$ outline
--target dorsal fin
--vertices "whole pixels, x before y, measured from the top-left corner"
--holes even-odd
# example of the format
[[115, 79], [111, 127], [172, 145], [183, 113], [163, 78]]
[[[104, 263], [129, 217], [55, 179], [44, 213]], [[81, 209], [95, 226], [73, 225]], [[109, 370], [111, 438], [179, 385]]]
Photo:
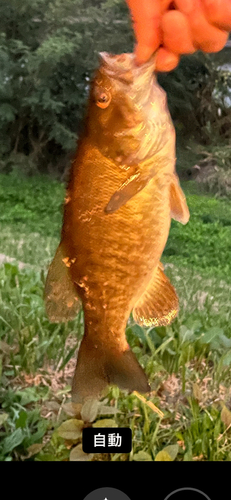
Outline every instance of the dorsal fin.
[[189, 211], [185, 197], [183, 192], [180, 186], [177, 175], [175, 173], [172, 181], [170, 185], [170, 201], [171, 217], [177, 221], [183, 223], [181, 224], [186, 224], [188, 221], [190, 216]]

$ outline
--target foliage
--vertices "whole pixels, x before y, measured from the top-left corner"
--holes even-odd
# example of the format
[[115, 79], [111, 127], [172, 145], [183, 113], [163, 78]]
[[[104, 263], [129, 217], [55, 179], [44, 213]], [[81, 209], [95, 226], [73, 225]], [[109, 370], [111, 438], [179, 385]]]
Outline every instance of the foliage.
[[[76, 136], [83, 113], [83, 106], [86, 100], [89, 79], [97, 64], [98, 52], [104, 50], [115, 52], [127, 50], [131, 46], [132, 34], [128, 27], [129, 20], [124, 2], [113, 1], [95, 2], [88, 0], [68, 0], [64, 2], [53, 0], [49, 2], [45, 0], [25, 1], [22, 5], [18, 0], [1, 1], [0, 14], [1, 23], [0, 30], [0, 112], [0, 129], [2, 137], [0, 148], [3, 160], [11, 153], [19, 153], [30, 156], [30, 162], [27, 166], [32, 172], [36, 167], [43, 171], [51, 171], [55, 162], [57, 171], [64, 170], [65, 162], [63, 153], [75, 149]], [[3, 161], [1, 170], [10, 171], [10, 166]]]
[[170, 73], [159, 73], [158, 78], [159, 82], [167, 93], [168, 99], [168, 103], [172, 118], [176, 121], [177, 129], [187, 135], [198, 131], [199, 125], [197, 113], [200, 101], [198, 93], [205, 86], [208, 79], [208, 70], [205, 65], [205, 61], [203, 60], [203, 56], [196, 54], [197, 55], [182, 56], [178, 67]]
[[227, 171], [231, 170], [231, 145], [229, 144], [223, 144], [222, 146], [222, 143], [218, 145], [217, 144], [206, 148], [201, 147], [203, 146], [198, 146], [198, 152], [202, 155], [204, 163], [215, 165]]
[[[2, 1], [0, 9], [0, 172], [9, 172], [16, 169], [28, 174], [44, 172], [61, 176], [70, 162], [80, 130], [89, 88], [89, 81], [98, 63], [98, 52], [103, 51], [117, 53], [133, 51], [134, 42], [128, 10], [124, 0], [68, 0], [64, 2], [60, 0], [44, 0], [24, 1], [23, 5], [17, 0]], [[229, 142], [230, 137], [230, 109], [227, 105], [230, 99], [230, 76], [228, 72], [218, 70], [211, 56], [197, 53], [188, 57], [182, 57], [179, 66], [172, 72], [158, 75], [159, 81], [167, 92], [169, 107], [179, 135], [187, 141], [190, 134], [203, 144], [215, 143], [221, 137]]]
[[[50, 422], [43, 418], [41, 418], [39, 405], [37, 407], [37, 402], [46, 397], [47, 390], [41, 389], [40, 390], [36, 387], [29, 387], [19, 390], [7, 390], [3, 380], [3, 386], [0, 395], [0, 403], [2, 410], [0, 414], [0, 461], [20, 460], [29, 458], [40, 451], [42, 447], [42, 439], [50, 426]], [[30, 408], [31, 404], [35, 404], [35, 408]]]
[[14, 171], [11, 175], [1, 175], [0, 190], [0, 222], [7, 226], [12, 224], [22, 232], [26, 231], [35, 233], [35, 239], [38, 232], [47, 236], [55, 236], [59, 237], [61, 228], [62, 216], [62, 210], [64, 198], [64, 185], [46, 176], [40, 176], [26, 177]]
[[196, 181], [203, 191], [212, 193], [217, 197], [231, 197], [231, 163], [230, 159], [231, 145], [226, 143], [221, 144], [211, 145], [206, 147], [200, 146], [197, 147], [197, 152], [199, 160], [194, 167], [189, 169], [188, 172], [190, 175], [194, 174]]
[[229, 140], [231, 136], [231, 103], [230, 99], [231, 91], [231, 73], [228, 71], [222, 71], [214, 60], [212, 56], [201, 53], [197, 53], [189, 56], [183, 56], [178, 67], [170, 73], [159, 74], [158, 78], [160, 83], [167, 92], [169, 108], [176, 125], [179, 135], [192, 136], [201, 144], [212, 144], [216, 145], [217, 141]]

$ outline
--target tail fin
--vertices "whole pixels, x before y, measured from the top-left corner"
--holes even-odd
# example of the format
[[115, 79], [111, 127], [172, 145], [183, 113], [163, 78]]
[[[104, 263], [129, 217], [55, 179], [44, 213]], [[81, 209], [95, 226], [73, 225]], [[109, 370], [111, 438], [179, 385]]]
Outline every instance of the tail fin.
[[87, 397], [98, 397], [100, 393], [107, 385], [112, 384], [118, 385], [122, 389], [126, 389], [130, 392], [135, 390], [141, 393], [150, 392], [150, 387], [145, 372], [139, 364], [133, 352], [129, 349], [122, 352], [116, 352], [103, 345], [95, 345], [88, 336], [84, 336], [79, 350], [76, 368], [73, 380], [72, 389], [72, 398], [73, 402], [81, 402]]

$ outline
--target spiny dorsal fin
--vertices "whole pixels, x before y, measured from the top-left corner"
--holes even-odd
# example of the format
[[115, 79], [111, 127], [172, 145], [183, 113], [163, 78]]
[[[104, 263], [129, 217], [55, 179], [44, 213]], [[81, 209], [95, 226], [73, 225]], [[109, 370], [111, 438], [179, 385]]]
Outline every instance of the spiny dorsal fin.
[[178, 178], [176, 174], [174, 174], [173, 180], [170, 185], [170, 201], [171, 217], [177, 221], [183, 223], [181, 224], [186, 224], [188, 221], [190, 216], [186, 200], [183, 192], [179, 184]]
[[81, 307], [81, 302], [77, 295], [75, 287], [71, 279], [68, 268], [66, 264], [65, 254], [62, 243], [61, 243], [58, 248], [49, 269], [45, 286], [45, 304], [48, 317], [51, 322], [66, 322], [75, 318]]
[[133, 310], [133, 317], [136, 322], [142, 326], [165, 326], [170, 324], [174, 320], [177, 315], [179, 306], [178, 302], [178, 298], [174, 288], [164, 273], [161, 267], [158, 266], [146, 290], [140, 298]]

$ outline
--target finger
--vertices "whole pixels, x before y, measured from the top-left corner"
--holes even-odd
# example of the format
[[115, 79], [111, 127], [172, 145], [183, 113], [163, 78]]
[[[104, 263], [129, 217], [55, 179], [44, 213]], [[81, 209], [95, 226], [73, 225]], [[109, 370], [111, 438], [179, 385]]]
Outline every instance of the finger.
[[228, 37], [227, 32], [219, 29], [209, 23], [206, 18], [204, 12], [201, 1], [199, 0], [187, 0], [187, 9], [185, 0], [174, 0], [178, 8], [187, 15], [190, 25], [192, 37], [193, 44], [197, 49], [201, 49], [205, 52], [216, 52], [222, 49], [224, 46]]
[[137, 44], [135, 51], [137, 64], [140, 64], [148, 60], [152, 54], [156, 51], [161, 42], [160, 19], [160, 0], [147, 0], [142, 3], [142, 9], [140, 0], [126, 0], [129, 8], [132, 14], [134, 28]]
[[193, 42], [195, 46], [198, 46], [198, 49], [202, 50], [202, 51], [210, 53], [219, 51], [224, 47], [228, 37], [228, 33], [217, 28], [208, 23], [204, 16], [202, 14], [194, 17], [191, 15], [190, 22]]
[[157, 52], [156, 55], [156, 66], [155, 70], [158, 72], [167, 72], [172, 70], [178, 65], [179, 61], [180, 60], [179, 55], [175, 54], [167, 49], [163, 47], [160, 47]]
[[183, 13], [190, 15], [194, 10], [202, 11], [207, 20], [215, 26], [223, 30], [227, 31], [231, 30], [231, 0], [200, 0], [198, 3], [198, 0], [175, 0], [175, 3], [178, 9]]
[[177, 54], [195, 53], [196, 49], [192, 43], [192, 39], [190, 27], [188, 19], [185, 15], [180, 12], [176, 10], [171, 10], [163, 14], [161, 26], [163, 33], [163, 43], [164, 47]]
[[138, 65], [140, 65], [148, 61], [151, 57], [155, 51], [155, 49], [153, 50], [152, 46], [149, 46], [141, 43], [137, 43], [135, 47], [134, 54], [135, 52], [135, 63]]
[[231, 31], [231, 0], [202, 0], [202, 4], [204, 9], [205, 15], [209, 22], [213, 24], [217, 27], [224, 30]]

